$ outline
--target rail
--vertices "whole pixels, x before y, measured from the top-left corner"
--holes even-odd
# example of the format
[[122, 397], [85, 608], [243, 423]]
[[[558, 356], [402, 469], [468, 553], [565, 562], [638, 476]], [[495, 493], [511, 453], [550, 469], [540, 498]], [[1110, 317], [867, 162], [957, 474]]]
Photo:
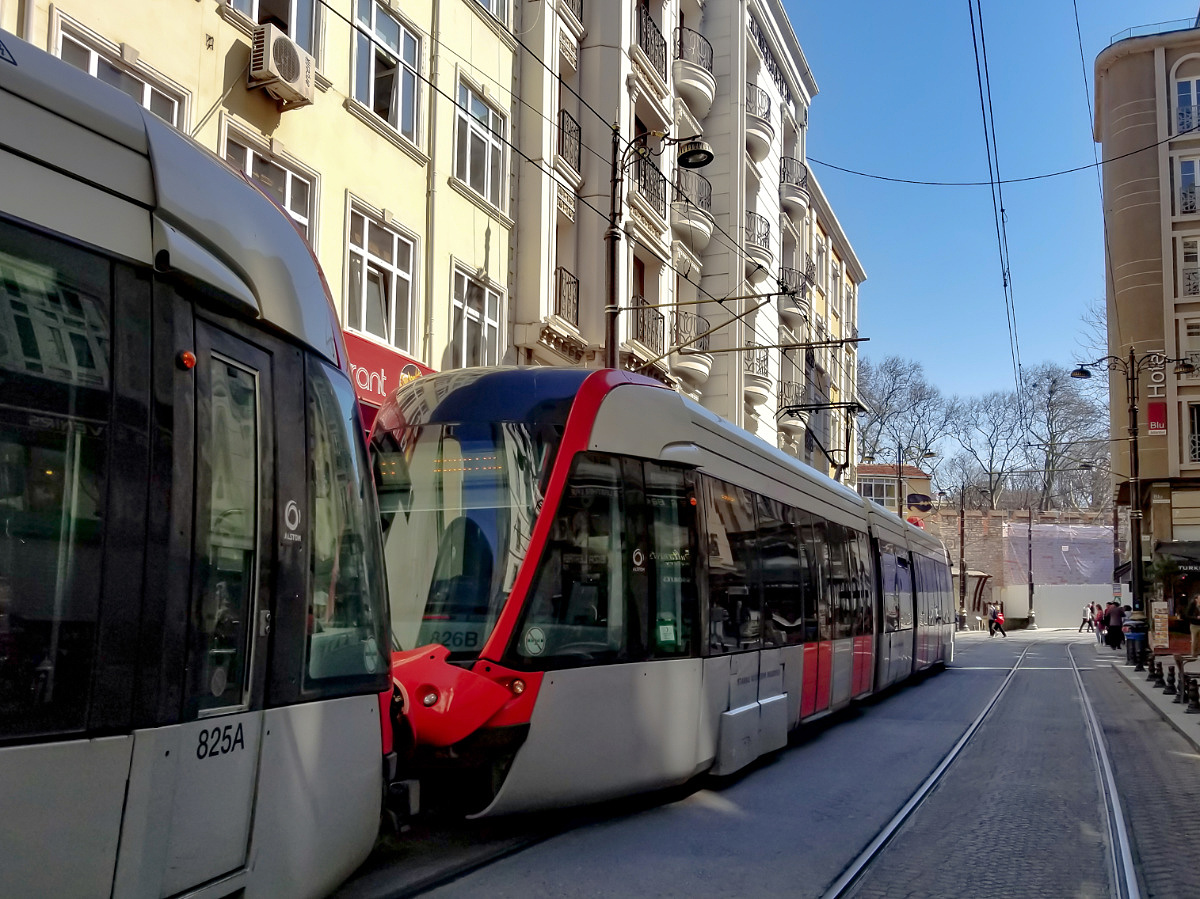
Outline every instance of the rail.
[[765, 378], [769, 377], [769, 353], [767, 349], [756, 347], [753, 343], [749, 343], [743, 354], [743, 369], [745, 373], [752, 374]]
[[1197, 26], [1197, 18], [1189, 18], [1131, 27], [1113, 35], [1110, 40], [1110, 44], [1133, 37], [1138, 37], [1191, 29]]
[[656, 355], [661, 355], [664, 351], [665, 333], [665, 317], [643, 297], [634, 295], [631, 305], [634, 316], [632, 337]]
[[564, 267], [560, 265], [555, 271], [556, 290], [554, 313], [574, 325], [578, 327], [579, 294], [579, 278]]
[[770, 98], [766, 91], [752, 83], [747, 83], [747, 91], [746, 108], [748, 113], [764, 119], [770, 119], [771, 107]]
[[707, 352], [710, 345], [710, 339], [707, 333], [711, 327], [709, 321], [700, 315], [680, 310], [672, 313], [672, 345], [678, 347], [682, 346], [694, 351]]
[[558, 152], [578, 174], [581, 170], [581, 126], [567, 110], [561, 109], [559, 116]]
[[780, 183], [808, 189], [808, 170], [806, 164], [798, 159], [790, 157], [784, 157], [781, 161]]
[[746, 216], [746, 223], [745, 227], [747, 243], [767, 248], [770, 244], [770, 223], [763, 215], [747, 211]]
[[676, 202], [687, 202], [707, 213], [711, 213], [712, 205], [712, 186], [708, 179], [697, 172], [686, 169], [680, 169], [677, 173], [673, 198]]
[[675, 58], [684, 60], [695, 64], [706, 70], [709, 74], [713, 74], [713, 63], [714, 57], [712, 45], [699, 33], [691, 29], [682, 26], [675, 29]]
[[791, 380], [782, 380], [778, 386], [778, 410], [799, 406], [805, 404], [803, 383]]
[[786, 290], [795, 294], [798, 299], [803, 297], [806, 293], [806, 281], [805, 274], [796, 268], [781, 267], [779, 278]]
[[639, 4], [639, 12], [637, 34], [638, 45], [648, 58], [665, 83], [667, 75], [667, 45], [661, 31], [651, 16], [647, 7]]
[[635, 164], [635, 181], [638, 192], [649, 202], [662, 218], [666, 218], [666, 178], [650, 158], [646, 157], [637, 157]]

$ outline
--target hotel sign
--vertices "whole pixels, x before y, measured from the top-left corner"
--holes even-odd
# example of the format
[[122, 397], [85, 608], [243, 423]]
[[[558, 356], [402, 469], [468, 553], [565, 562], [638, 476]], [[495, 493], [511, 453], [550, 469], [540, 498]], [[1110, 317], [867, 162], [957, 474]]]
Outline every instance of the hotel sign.
[[1147, 403], [1147, 435], [1165, 435], [1167, 431], [1167, 403], [1160, 401], [1152, 401]]

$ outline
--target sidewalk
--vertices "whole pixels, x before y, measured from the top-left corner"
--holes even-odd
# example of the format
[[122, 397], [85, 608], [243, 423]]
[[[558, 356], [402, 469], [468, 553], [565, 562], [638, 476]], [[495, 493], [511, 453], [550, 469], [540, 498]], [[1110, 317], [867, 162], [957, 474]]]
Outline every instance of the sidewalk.
[[[1200, 753], [1200, 714], [1186, 714], [1187, 700], [1180, 695], [1164, 695], [1161, 688], [1155, 687], [1153, 681], [1148, 680], [1149, 669], [1139, 672], [1135, 671], [1135, 666], [1126, 663], [1124, 648], [1114, 651], [1094, 641], [1093, 647], [1097, 664], [1110, 664], [1118, 673], [1153, 709]], [[1180, 685], [1178, 670], [1176, 676], [1177, 691]], [[1164, 677], [1168, 663], [1164, 662]]]

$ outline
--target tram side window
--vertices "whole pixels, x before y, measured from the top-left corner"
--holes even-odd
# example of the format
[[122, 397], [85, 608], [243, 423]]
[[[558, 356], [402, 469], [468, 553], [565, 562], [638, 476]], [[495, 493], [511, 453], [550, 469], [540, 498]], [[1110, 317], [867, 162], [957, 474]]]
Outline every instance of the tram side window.
[[654, 613], [652, 646], [655, 656], [687, 655], [694, 652], [698, 606], [695, 571], [696, 553], [695, 495], [684, 471], [648, 462], [644, 466], [645, 493], [650, 529]]
[[105, 510], [107, 429], [110, 412], [110, 324], [112, 265], [104, 258], [0, 222], [0, 738], [69, 732], [85, 728], [95, 648]]
[[881, 590], [883, 598], [885, 630], [889, 632], [913, 627], [912, 612], [911, 582], [908, 558], [904, 551], [890, 545], [885, 544], [880, 546], [882, 581]]
[[549, 668], [603, 662], [624, 661], [639, 654], [641, 640], [629, 636], [641, 633], [641, 623], [628, 620], [634, 606], [628, 573], [635, 544], [628, 533], [623, 476], [619, 459], [583, 452], [574, 459], [567, 486], [554, 519], [550, 538], [538, 568], [512, 651], [521, 667]]
[[751, 557], [755, 549], [755, 512], [751, 493], [741, 488], [715, 479], [704, 478], [704, 490], [709, 596], [708, 647], [711, 653], [726, 653], [761, 646], [761, 609], [751, 565]]
[[[784, 513], [797, 535], [798, 567], [798, 588], [792, 600], [794, 604], [784, 617], [801, 626], [787, 629], [787, 643], [811, 642], [817, 640], [819, 631], [817, 617], [821, 590], [820, 569], [813, 530], [813, 516], [809, 513], [789, 507]], [[780, 614], [780, 610], [773, 610], [773, 614]]]
[[809, 551], [814, 577], [813, 581], [817, 588], [815, 592], [815, 605], [807, 621], [812, 621], [812, 627], [806, 627], [806, 641], [827, 640], [832, 639], [832, 629], [829, 580], [830, 576], [827, 558], [828, 524], [822, 517], [806, 513], [799, 513], [806, 519], [800, 527], [800, 534]]
[[833, 612], [833, 639], [852, 637], [854, 618], [851, 572], [849, 553], [849, 529], [830, 521], [827, 525], [827, 537], [828, 601]]
[[757, 551], [753, 557], [757, 568], [756, 579], [761, 586], [763, 598], [762, 631], [764, 647], [803, 642], [804, 637], [801, 570], [796, 529], [787, 519], [785, 507], [777, 501], [758, 496], [758, 510]]
[[334, 679], [369, 677], [383, 670], [386, 664], [382, 555], [375, 503], [366, 461], [354, 436], [358, 427], [353, 389], [343, 376], [319, 361], [308, 361], [307, 422], [310, 475], [310, 590], [309, 631], [305, 672], [306, 688], [325, 684]]
[[853, 635], [869, 635], [874, 631], [872, 596], [872, 583], [868, 540], [865, 534], [848, 528], [848, 544], [851, 589], [853, 604]]

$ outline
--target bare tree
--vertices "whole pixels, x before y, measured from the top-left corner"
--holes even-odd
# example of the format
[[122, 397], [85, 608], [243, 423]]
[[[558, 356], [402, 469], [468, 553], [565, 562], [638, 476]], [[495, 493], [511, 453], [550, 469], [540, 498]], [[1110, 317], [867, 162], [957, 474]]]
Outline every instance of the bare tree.
[[978, 474], [971, 480], [982, 480], [981, 486], [988, 491], [988, 500], [991, 508], [996, 508], [1006, 487], [1009, 474], [1023, 466], [1025, 434], [1022, 418], [1015, 392], [993, 392], [983, 396], [958, 402], [959, 422], [953, 437]]
[[[865, 357], [860, 357], [858, 368], [858, 392], [869, 408], [860, 418], [859, 447], [862, 458], [872, 457], [887, 462], [923, 460], [949, 433], [955, 414], [955, 402], [947, 398], [926, 379], [921, 363], [890, 355], [877, 365]], [[936, 474], [937, 467], [935, 463], [921, 465], [931, 474]]]
[[1108, 468], [1108, 422], [1105, 408], [1085, 386], [1086, 382], [1071, 378], [1068, 369], [1049, 363], [1045, 363], [1027, 372], [1024, 379], [1024, 395], [1028, 410], [1029, 440], [1027, 444], [1026, 469], [1036, 472], [1037, 506], [1042, 511], [1064, 505], [1063, 500], [1076, 505], [1083, 499], [1092, 508], [1100, 498], [1090, 491], [1097, 481], [1091, 474], [1097, 467]]

